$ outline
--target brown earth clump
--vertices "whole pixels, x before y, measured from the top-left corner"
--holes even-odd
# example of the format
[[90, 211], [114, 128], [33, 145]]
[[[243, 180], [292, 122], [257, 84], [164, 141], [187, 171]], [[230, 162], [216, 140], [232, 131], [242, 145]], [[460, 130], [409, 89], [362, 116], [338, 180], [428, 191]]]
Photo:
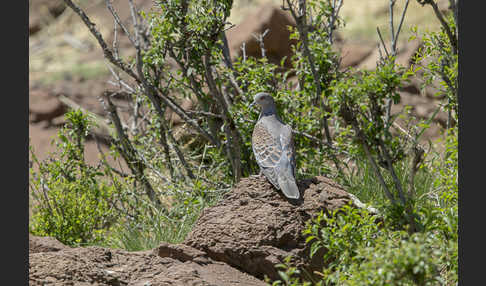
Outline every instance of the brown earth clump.
[[296, 266], [306, 269], [308, 273], [322, 269], [322, 256], [324, 249], [315, 255], [315, 259], [309, 259], [309, 246], [301, 232], [305, 229], [306, 221], [321, 211], [329, 211], [337, 209], [352, 201], [356, 207], [362, 206], [354, 197], [329, 178], [319, 177], [300, 181], [298, 185], [301, 193], [301, 199], [289, 201], [262, 176], [253, 176], [243, 179], [215, 206], [205, 209], [185, 241], [180, 244], [161, 243], [159, 247], [149, 251], [129, 252], [121, 250], [98, 247], [84, 247], [71, 248], [63, 245], [54, 239], [30, 236], [29, 242], [29, 277], [30, 285], [44, 285], [41, 283], [52, 283], [58, 285], [192, 285], [265, 285], [264, 278], [279, 279], [275, 264], [283, 262], [287, 256], [291, 256]]
[[[130, 285], [137, 286], [148, 285], [155, 286], [184, 285], [198, 285], [231, 286], [243, 285], [256, 286], [266, 285], [265, 283], [226, 264], [208, 259], [203, 261], [179, 260], [173, 258], [157, 256], [157, 248], [153, 251], [128, 252], [121, 250], [98, 247], [74, 248], [65, 247], [61, 250], [56, 247], [44, 248], [42, 252], [38, 248], [30, 248], [29, 257], [29, 285]], [[35, 245], [38, 240], [50, 241], [46, 244], [52, 244], [55, 240], [51, 238], [38, 237], [30, 236], [30, 244]]]
[[[308, 260], [309, 246], [305, 244], [305, 239], [301, 232], [305, 229], [306, 221], [321, 211], [329, 211], [337, 209], [354, 200], [352, 196], [336, 183], [326, 177], [317, 177], [298, 182], [298, 186], [301, 193], [301, 199], [294, 201], [289, 201], [282, 193], [278, 191], [262, 176], [253, 176], [241, 180], [226, 196], [220, 203], [203, 211], [194, 228], [183, 243], [206, 253], [208, 257], [218, 261], [222, 261], [260, 278], [267, 276], [272, 279], [278, 279], [277, 270], [273, 267], [277, 263], [281, 263], [285, 257], [292, 256], [296, 265], [313, 270], [320, 270], [322, 266], [322, 259]], [[314, 256], [323, 258], [321, 254]]]

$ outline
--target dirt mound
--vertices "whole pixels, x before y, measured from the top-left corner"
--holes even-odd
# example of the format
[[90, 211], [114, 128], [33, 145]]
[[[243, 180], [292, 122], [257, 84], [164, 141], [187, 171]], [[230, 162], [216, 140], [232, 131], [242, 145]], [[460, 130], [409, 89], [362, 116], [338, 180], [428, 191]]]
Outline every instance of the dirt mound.
[[301, 232], [305, 227], [305, 222], [318, 212], [337, 209], [352, 200], [351, 196], [332, 180], [324, 177], [317, 177], [299, 182], [298, 185], [302, 196], [300, 200], [291, 202], [273, 188], [271, 184], [262, 176], [254, 176], [249, 178], [242, 179], [220, 203], [203, 211], [193, 230], [184, 241], [185, 244], [201, 250], [214, 260], [225, 262], [257, 277], [262, 278], [266, 275], [273, 279], [279, 278], [274, 264], [282, 262], [284, 258], [290, 255], [294, 257], [294, 262], [301, 266], [316, 270], [322, 267], [319, 258], [315, 261], [308, 261], [308, 254], [309, 248]]
[[97, 283], [99, 285], [267, 285], [261, 280], [266, 276], [272, 279], [279, 279], [274, 264], [283, 262], [284, 257], [292, 256], [295, 264], [310, 271], [322, 269], [322, 253], [315, 255], [314, 261], [308, 258], [309, 249], [302, 234], [306, 221], [318, 212], [337, 209], [352, 200], [359, 207], [359, 202], [329, 178], [321, 177], [300, 181], [298, 185], [302, 196], [300, 200], [289, 201], [262, 176], [253, 176], [242, 180], [223, 199], [220, 203], [203, 211], [193, 230], [182, 244], [171, 244], [163, 243], [152, 251], [132, 252], [98, 247], [72, 248], [64, 246], [54, 239], [30, 236], [29, 267], [29, 279], [31, 285], [40, 285], [45, 282], [80, 285]]
[[29, 254], [33, 253], [48, 252], [54, 252], [66, 249], [69, 249], [69, 247], [63, 244], [54, 238], [50, 237], [40, 237], [29, 234]]
[[[36, 252], [30, 249], [29, 258], [29, 285], [46, 285], [50, 284], [59, 285], [150, 285], [233, 285], [266, 285], [263, 282], [223, 263], [206, 259], [203, 263], [189, 260], [181, 261], [173, 258], [157, 256], [156, 251], [130, 252], [120, 250], [97, 247], [75, 248], [65, 247], [62, 251]], [[51, 238], [40, 238], [30, 236], [30, 242], [47, 239], [54, 240]]]

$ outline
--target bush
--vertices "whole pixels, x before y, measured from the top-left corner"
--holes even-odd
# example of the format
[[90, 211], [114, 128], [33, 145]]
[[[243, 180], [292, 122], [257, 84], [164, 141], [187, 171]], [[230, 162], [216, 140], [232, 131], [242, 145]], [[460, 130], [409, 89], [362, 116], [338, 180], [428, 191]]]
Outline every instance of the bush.
[[440, 256], [442, 249], [435, 249], [437, 242], [433, 236], [421, 233], [417, 233], [406, 239], [399, 239], [395, 240], [388, 238], [377, 238], [375, 247], [363, 247], [359, 249], [356, 256], [356, 260], [361, 260], [360, 264], [356, 263], [335, 279], [338, 285], [436, 285], [442, 281], [439, 275]]
[[115, 218], [115, 213], [109, 201], [115, 189], [103, 180], [104, 174], [101, 168], [89, 166], [84, 159], [84, 143], [92, 124], [91, 119], [78, 110], [68, 112], [65, 116], [67, 123], [58, 133], [58, 139], [55, 143], [58, 151], [56, 159], [51, 159], [40, 163], [32, 151], [32, 156], [39, 169], [38, 173], [31, 170], [30, 186], [33, 190], [31, 195], [35, 200], [31, 222], [29, 227], [31, 233], [42, 236], [52, 236], [64, 243], [72, 246], [82, 244], [101, 242], [108, 228]]
[[[400, 217], [393, 213], [393, 208], [387, 203], [381, 204], [381, 215], [370, 214], [368, 210], [347, 206], [328, 214], [322, 212], [309, 222], [304, 233], [306, 240], [311, 246], [311, 255], [316, 254], [321, 247], [327, 249], [323, 257], [326, 264], [325, 268], [316, 274], [320, 281], [313, 281], [317, 285], [456, 285], [458, 272], [458, 239], [458, 226], [457, 197], [458, 193], [457, 176], [457, 128], [452, 128], [446, 137], [446, 157], [438, 154], [424, 165], [422, 170], [433, 184], [420, 195], [428, 199], [419, 200], [415, 207], [417, 216], [422, 223], [421, 231], [414, 233], [407, 232], [406, 221], [399, 222]], [[308, 285], [309, 281], [301, 276], [301, 271], [289, 264], [282, 264], [277, 266], [281, 269], [280, 273], [282, 280], [274, 281], [272, 285]], [[371, 190], [380, 186], [375, 180], [370, 180], [366, 189]]]

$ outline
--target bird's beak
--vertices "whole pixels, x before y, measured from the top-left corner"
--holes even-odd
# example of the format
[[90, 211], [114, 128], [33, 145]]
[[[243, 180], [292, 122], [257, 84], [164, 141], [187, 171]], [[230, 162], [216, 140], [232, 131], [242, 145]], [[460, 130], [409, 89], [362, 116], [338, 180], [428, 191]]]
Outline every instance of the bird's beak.
[[256, 103], [254, 100], [249, 106], [249, 108], [252, 108]]

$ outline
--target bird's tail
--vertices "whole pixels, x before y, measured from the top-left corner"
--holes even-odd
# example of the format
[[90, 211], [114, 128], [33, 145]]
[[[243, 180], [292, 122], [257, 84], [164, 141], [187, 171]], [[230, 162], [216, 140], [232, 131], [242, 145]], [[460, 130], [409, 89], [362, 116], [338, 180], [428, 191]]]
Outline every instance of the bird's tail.
[[299, 191], [294, 178], [292, 177], [294, 176], [287, 176], [284, 174], [279, 174], [277, 178], [278, 183], [282, 191], [287, 198], [295, 199], [299, 199], [300, 195]]

